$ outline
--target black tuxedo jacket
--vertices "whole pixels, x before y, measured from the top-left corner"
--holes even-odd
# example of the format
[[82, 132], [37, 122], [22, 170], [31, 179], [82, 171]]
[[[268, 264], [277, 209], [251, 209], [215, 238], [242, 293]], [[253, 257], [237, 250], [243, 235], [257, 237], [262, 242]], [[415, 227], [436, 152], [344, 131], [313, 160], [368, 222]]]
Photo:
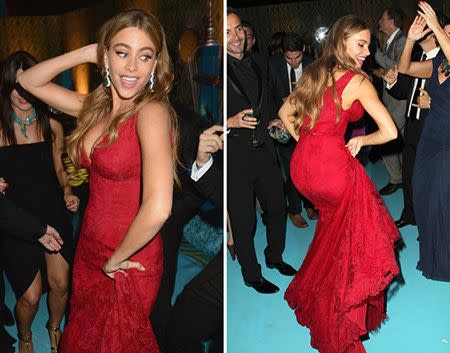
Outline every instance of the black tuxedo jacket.
[[[251, 53], [249, 55], [250, 59], [258, 69], [261, 76], [260, 80], [262, 87], [262, 95], [260, 111], [260, 123], [256, 129], [256, 136], [268, 145], [273, 144], [272, 140], [268, 133], [267, 127], [269, 122], [277, 117], [274, 104], [269, 88], [269, 82], [267, 58], [257, 53]], [[241, 95], [236, 90], [230, 82], [230, 75], [228, 75], [227, 96], [227, 116], [231, 117], [243, 110], [251, 108], [249, 102]], [[246, 141], [250, 140], [252, 133], [251, 129], [241, 128], [239, 129], [231, 129], [228, 140], [230, 145], [233, 144], [233, 138], [238, 136]], [[233, 69], [233, 64], [228, 63], [228, 72]]]
[[[415, 78], [411, 76], [399, 73], [395, 85], [387, 91], [391, 96], [399, 100], [407, 99], [407, 105], [405, 115], [406, 116], [410, 102], [412, 98]], [[422, 51], [419, 45], [416, 44], [413, 49], [411, 60], [414, 61], [419, 61]], [[414, 105], [411, 109], [410, 116], [415, 118], [417, 109]], [[426, 115], [427, 109], [421, 109], [420, 114], [421, 119]], [[419, 79], [416, 90], [420, 90], [419, 89], [422, 79]], [[415, 104], [418, 102], [411, 102]]]
[[17, 207], [15, 204], [0, 193], [0, 235], [7, 235], [16, 237], [28, 241], [35, 241], [45, 234], [46, 225], [42, 224], [39, 220], [29, 213], [22, 209]]
[[[271, 93], [275, 102], [276, 108], [279, 109], [283, 103], [283, 99], [290, 95], [290, 87], [289, 74], [286, 62], [282, 53], [269, 57], [269, 73], [270, 87]], [[305, 52], [302, 62], [302, 69], [304, 70], [308, 65], [315, 60], [307, 54]]]
[[[223, 250], [222, 247], [216, 255], [199, 274], [186, 285], [186, 288], [194, 292], [199, 296], [208, 301], [221, 308], [223, 301]], [[216, 153], [213, 164], [210, 169], [194, 184], [200, 193], [214, 204], [217, 208], [222, 209], [223, 205], [223, 177], [222, 158]]]

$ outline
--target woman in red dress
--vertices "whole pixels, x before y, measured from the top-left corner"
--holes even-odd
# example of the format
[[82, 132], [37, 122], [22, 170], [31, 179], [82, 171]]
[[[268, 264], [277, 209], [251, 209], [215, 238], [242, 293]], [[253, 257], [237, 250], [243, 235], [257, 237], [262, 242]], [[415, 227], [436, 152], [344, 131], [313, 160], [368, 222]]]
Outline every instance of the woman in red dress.
[[[158, 353], [159, 349], [149, 321], [149, 315], [159, 287], [162, 270], [162, 243], [158, 233], [171, 211], [176, 143], [176, 129], [174, 115], [167, 98], [173, 80], [163, 29], [155, 17], [141, 10], [131, 10], [119, 14], [104, 24], [99, 33], [99, 43], [87, 46], [41, 63], [20, 75], [18, 80], [24, 88], [56, 109], [78, 118], [77, 127], [68, 139], [68, 153], [76, 164], [81, 164], [90, 169], [90, 194], [75, 255], [70, 317], [60, 343], [60, 353]], [[104, 83], [88, 95], [67, 90], [50, 82], [60, 72], [87, 62], [98, 64], [103, 74]]]
[[[395, 259], [394, 244], [400, 234], [374, 186], [355, 156], [363, 146], [387, 143], [397, 137], [397, 130], [387, 110], [379, 100], [376, 92], [367, 75], [360, 69], [369, 53], [370, 33], [368, 25], [356, 16], [348, 15], [338, 20], [331, 30], [326, 41], [322, 57], [306, 69], [295, 89], [280, 110], [279, 114], [289, 132], [298, 142], [291, 160], [291, 177], [298, 190], [314, 203], [319, 210], [319, 219], [315, 235], [300, 269], [285, 293], [285, 299], [295, 311], [298, 322], [310, 329], [312, 346], [322, 353], [356, 353], [366, 352], [359, 337], [379, 327], [385, 317], [384, 291], [399, 272]], [[346, 145], [343, 138], [348, 124], [362, 117], [364, 109], [370, 114], [378, 125], [379, 130], [369, 135], [352, 138]]]

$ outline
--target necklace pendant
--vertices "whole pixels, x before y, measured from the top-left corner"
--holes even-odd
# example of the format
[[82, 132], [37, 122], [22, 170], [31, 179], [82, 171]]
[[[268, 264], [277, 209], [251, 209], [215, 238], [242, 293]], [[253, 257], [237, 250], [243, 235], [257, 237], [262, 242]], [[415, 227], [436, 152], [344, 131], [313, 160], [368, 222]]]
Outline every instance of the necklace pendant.
[[21, 131], [22, 135], [26, 138], [28, 138], [26, 129], [26, 125], [22, 125], [21, 127]]

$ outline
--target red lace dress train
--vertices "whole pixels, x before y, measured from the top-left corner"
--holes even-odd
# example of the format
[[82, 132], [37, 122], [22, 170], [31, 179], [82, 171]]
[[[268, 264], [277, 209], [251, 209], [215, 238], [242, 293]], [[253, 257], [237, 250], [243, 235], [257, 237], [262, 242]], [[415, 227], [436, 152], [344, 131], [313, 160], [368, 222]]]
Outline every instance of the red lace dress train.
[[[137, 114], [119, 126], [117, 142], [109, 146], [96, 148], [92, 154], [90, 163], [86, 156], [83, 163], [90, 170], [90, 194], [75, 255], [70, 306], [70, 316], [62, 337], [60, 348], [60, 353], [160, 353], [158, 346], [149, 321], [149, 315], [159, 288], [162, 271], [162, 242], [159, 235], [130, 259], [142, 263], [146, 270], [142, 272], [135, 270], [127, 271], [127, 276], [117, 273], [114, 280], [103, 274], [102, 267], [126, 234], [139, 209], [141, 186], [141, 156], [140, 145], [136, 130]], [[106, 135], [99, 145], [107, 143]]]
[[[291, 159], [291, 176], [295, 185], [319, 210], [319, 219], [313, 240], [301, 267], [286, 291], [285, 298], [295, 312], [298, 322], [310, 329], [312, 346], [322, 353], [358, 353], [365, 352], [359, 336], [379, 327], [385, 318], [384, 290], [399, 272], [395, 258], [394, 243], [399, 237], [398, 231], [380, 196], [359, 161], [353, 157], [345, 146], [344, 135], [348, 122], [359, 120], [364, 111], [360, 103], [356, 102], [347, 110], [342, 110], [339, 121], [336, 125], [336, 109], [331, 89], [327, 89], [324, 96], [324, 107], [319, 120], [312, 130], [307, 131], [308, 119], [303, 125], [298, 143]], [[338, 97], [341, 101], [342, 92], [354, 74], [349, 70], [336, 83]]]

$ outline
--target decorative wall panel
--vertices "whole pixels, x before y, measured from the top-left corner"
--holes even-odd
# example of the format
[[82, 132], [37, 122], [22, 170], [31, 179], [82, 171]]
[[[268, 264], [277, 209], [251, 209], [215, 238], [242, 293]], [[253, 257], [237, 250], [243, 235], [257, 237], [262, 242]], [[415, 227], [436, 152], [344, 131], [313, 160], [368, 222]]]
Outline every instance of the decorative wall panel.
[[[106, 0], [93, 3], [89, 8], [81, 9], [55, 16], [4, 17], [0, 19], [0, 61], [11, 53], [18, 50], [26, 50], [35, 56], [39, 60], [43, 60], [96, 41], [96, 35], [99, 28], [106, 20], [122, 10], [132, 8], [142, 8], [155, 14], [161, 22], [166, 32], [168, 45], [171, 52], [176, 54], [180, 34], [186, 28], [192, 28], [198, 33], [200, 38], [204, 37], [207, 21], [207, 0], [192, 0], [188, 1], [176, 0]], [[86, 65], [74, 70], [74, 83], [77, 90], [84, 92], [99, 83], [97, 70], [91, 65]], [[179, 62], [175, 56], [177, 76], [175, 97], [182, 102], [190, 105], [189, 85], [187, 78], [187, 67]], [[223, 0], [213, 0], [213, 22], [217, 35], [222, 36], [222, 12]]]
[[[378, 20], [382, 13], [383, 9], [391, 6], [402, 8], [407, 15], [407, 23], [411, 22], [415, 13], [417, 1], [409, 0], [399, 0], [395, 1], [387, 0], [342, 0], [338, 1], [330, 0], [317, 0], [311, 1], [265, 6], [253, 7], [238, 9], [244, 19], [250, 22], [254, 25], [259, 41], [259, 46], [263, 53], [266, 53], [266, 48], [272, 34], [278, 31], [292, 31], [301, 33], [310, 32], [314, 32], [319, 26], [331, 26], [335, 20], [347, 14], [353, 13], [367, 19], [374, 29], [376, 29]], [[449, 0], [437, 0], [442, 3], [447, 16], [450, 9]]]

